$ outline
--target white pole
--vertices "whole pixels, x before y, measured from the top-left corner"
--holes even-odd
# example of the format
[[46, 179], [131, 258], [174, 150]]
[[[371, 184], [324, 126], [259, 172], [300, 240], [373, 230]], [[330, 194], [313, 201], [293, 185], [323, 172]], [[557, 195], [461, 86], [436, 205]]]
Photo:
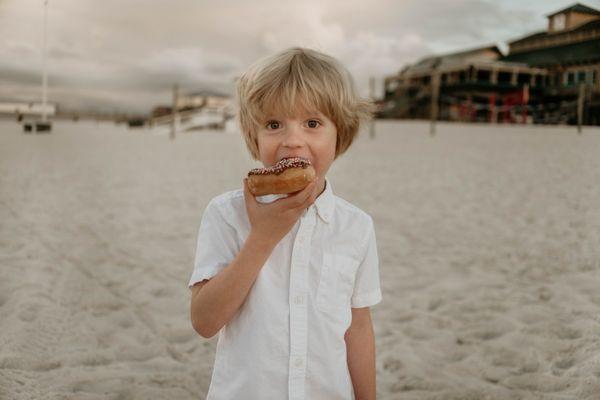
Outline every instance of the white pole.
[[47, 80], [46, 57], [46, 42], [47, 20], [47, 10], [48, 0], [44, 0], [44, 13], [43, 36], [43, 60], [42, 65], [43, 69], [42, 88], [42, 121], [45, 122], [47, 121], [47, 113], [46, 109], [47, 97]]

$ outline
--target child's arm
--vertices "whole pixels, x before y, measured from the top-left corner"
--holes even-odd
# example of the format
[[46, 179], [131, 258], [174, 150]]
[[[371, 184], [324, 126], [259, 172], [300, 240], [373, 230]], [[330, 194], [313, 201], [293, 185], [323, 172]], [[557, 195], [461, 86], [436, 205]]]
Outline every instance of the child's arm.
[[347, 360], [355, 395], [355, 400], [372, 400], [376, 399], [376, 380], [375, 357], [375, 340], [370, 313], [369, 307], [362, 308], [352, 308], [352, 322], [345, 335], [345, 339], [347, 352]]
[[210, 280], [196, 285], [192, 288], [191, 313], [192, 327], [202, 336], [206, 338], [212, 337], [225, 325], [229, 322], [244, 302], [252, 287], [262, 267], [279, 241], [289, 232], [306, 208], [313, 204], [318, 194], [314, 183], [310, 184], [303, 190], [292, 196], [279, 199], [269, 204], [260, 204], [251, 194], [244, 179], [244, 195], [247, 212], [251, 228], [250, 233], [240, 251], [231, 263]]
[[270, 243], [261, 242], [257, 237], [250, 235], [235, 259], [222, 271], [211, 279], [194, 286], [192, 293], [191, 310], [192, 326], [202, 337], [209, 338], [213, 336], [228, 322], [243, 303], [257, 277], [259, 272], [271, 253], [274, 245]]

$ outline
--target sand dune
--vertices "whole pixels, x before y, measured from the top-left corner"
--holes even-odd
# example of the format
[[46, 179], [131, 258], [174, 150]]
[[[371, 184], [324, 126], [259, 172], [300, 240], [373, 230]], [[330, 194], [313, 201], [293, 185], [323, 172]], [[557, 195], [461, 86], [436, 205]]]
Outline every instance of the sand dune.
[[[378, 241], [384, 301], [372, 309], [377, 343], [378, 399], [600, 399], [600, 129], [587, 129], [579, 136], [573, 127], [516, 127], [439, 124], [437, 136], [429, 137], [427, 124], [416, 122], [379, 122], [375, 141], [363, 134], [353, 148], [334, 164], [329, 174], [336, 194], [358, 205], [374, 217]], [[189, 321], [189, 292], [186, 285], [191, 272], [197, 230], [204, 207], [214, 195], [240, 187], [244, 172], [257, 165], [247, 154], [237, 133], [201, 132], [181, 134], [173, 144], [165, 136], [108, 124], [58, 122], [51, 135], [24, 135], [14, 122], [0, 123], [0, 399], [203, 399], [210, 382], [216, 339], [206, 340], [194, 333]], [[356, 185], [356, 178], [364, 179], [364, 186]]]

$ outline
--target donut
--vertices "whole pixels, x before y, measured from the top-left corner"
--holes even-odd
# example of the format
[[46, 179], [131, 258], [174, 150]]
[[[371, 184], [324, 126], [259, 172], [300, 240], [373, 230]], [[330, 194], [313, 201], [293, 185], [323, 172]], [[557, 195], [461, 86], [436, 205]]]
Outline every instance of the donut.
[[316, 178], [316, 173], [314, 168], [311, 164], [310, 160], [299, 157], [290, 157], [282, 159], [272, 166], [265, 168], [257, 168], [253, 169], [248, 172], [248, 187], [251, 193], [255, 196], [261, 196], [271, 194], [289, 194], [303, 189]]

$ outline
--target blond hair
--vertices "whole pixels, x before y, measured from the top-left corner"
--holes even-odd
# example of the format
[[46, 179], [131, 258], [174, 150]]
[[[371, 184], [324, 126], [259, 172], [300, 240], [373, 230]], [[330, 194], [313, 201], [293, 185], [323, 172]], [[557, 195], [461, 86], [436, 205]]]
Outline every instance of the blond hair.
[[269, 113], [278, 111], [287, 116], [291, 116], [300, 109], [304, 111], [316, 109], [321, 112], [335, 124], [337, 131], [335, 158], [344, 153], [355, 139], [361, 125], [372, 118], [375, 105], [369, 100], [360, 98], [356, 91], [352, 77], [346, 68], [334, 58], [312, 49], [297, 47], [293, 47], [271, 56], [266, 57], [253, 64], [238, 80], [236, 86], [236, 101], [238, 109], [238, 121], [248, 149], [254, 159], [259, 160], [257, 132]]

